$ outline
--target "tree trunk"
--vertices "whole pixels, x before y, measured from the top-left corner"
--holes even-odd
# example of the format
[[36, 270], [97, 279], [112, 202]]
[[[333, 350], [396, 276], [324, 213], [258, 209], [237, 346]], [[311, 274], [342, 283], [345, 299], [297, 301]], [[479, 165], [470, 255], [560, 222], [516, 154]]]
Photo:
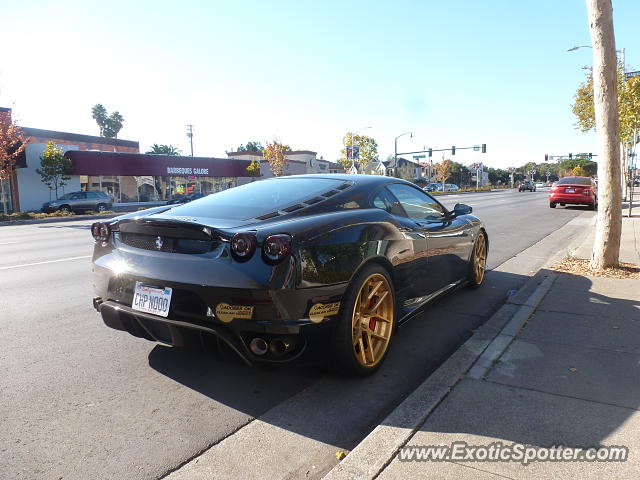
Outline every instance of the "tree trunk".
[[586, 0], [593, 50], [593, 70], [595, 121], [599, 148], [601, 153], [598, 165], [598, 198], [599, 208], [597, 216], [596, 232], [591, 261], [592, 268], [597, 269], [618, 265], [622, 223], [619, 123], [617, 97], [617, 64], [611, 0]]

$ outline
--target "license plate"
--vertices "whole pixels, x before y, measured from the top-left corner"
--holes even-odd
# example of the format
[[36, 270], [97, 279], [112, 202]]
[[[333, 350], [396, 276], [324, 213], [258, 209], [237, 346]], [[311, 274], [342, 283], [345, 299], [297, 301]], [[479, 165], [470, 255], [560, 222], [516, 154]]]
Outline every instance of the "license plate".
[[164, 317], [168, 316], [172, 292], [172, 288], [156, 288], [145, 285], [140, 282], [136, 282], [132, 307], [135, 310]]
[[575, 193], [575, 189], [572, 188], [568, 188], [564, 191], [567, 193]]

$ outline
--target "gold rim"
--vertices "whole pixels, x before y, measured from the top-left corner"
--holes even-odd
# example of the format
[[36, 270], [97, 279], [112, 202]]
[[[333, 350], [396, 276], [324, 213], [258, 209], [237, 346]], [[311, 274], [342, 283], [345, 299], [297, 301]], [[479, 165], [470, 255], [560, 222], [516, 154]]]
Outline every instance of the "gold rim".
[[480, 234], [477, 239], [474, 250], [474, 264], [476, 284], [480, 284], [482, 282], [485, 273], [487, 252], [486, 245], [486, 241], [484, 235]]
[[379, 363], [386, 351], [392, 334], [394, 315], [394, 301], [392, 291], [387, 280], [383, 275], [376, 273], [368, 277], [361, 287], [355, 302], [352, 317], [352, 341], [355, 355], [360, 365], [369, 368]]

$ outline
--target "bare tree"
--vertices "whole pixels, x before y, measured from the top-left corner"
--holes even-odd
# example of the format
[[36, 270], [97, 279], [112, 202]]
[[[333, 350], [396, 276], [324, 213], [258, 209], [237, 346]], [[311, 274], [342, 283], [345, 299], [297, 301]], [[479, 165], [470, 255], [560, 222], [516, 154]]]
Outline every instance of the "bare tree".
[[620, 165], [618, 99], [616, 78], [617, 64], [611, 0], [586, 0], [593, 51], [593, 66], [594, 98], [596, 133], [602, 154], [598, 163], [598, 198], [599, 210], [597, 215], [596, 232], [591, 261], [591, 268], [599, 269], [618, 265], [622, 224], [621, 169]]

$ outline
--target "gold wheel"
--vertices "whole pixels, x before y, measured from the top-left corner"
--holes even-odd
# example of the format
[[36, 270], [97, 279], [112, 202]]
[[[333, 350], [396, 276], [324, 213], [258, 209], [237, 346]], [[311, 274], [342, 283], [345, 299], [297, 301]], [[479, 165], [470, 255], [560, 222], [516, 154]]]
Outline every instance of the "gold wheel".
[[484, 277], [485, 273], [487, 253], [486, 243], [486, 239], [483, 234], [479, 234], [474, 247], [474, 261], [474, 269], [475, 283], [479, 285], [482, 281]]
[[394, 300], [392, 290], [385, 276], [379, 273], [373, 273], [363, 282], [355, 302], [352, 315], [352, 342], [355, 355], [360, 365], [366, 368], [371, 368], [378, 364], [384, 356], [389, 344], [393, 329], [394, 321]]

